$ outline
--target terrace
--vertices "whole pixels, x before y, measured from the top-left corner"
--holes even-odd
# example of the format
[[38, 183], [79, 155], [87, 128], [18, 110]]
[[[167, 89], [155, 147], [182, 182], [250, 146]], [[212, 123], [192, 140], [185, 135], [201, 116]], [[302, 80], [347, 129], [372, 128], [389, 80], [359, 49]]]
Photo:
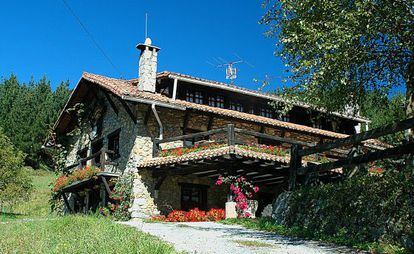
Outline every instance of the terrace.
[[[142, 161], [137, 167], [151, 170], [154, 177], [158, 178], [156, 189], [159, 188], [165, 176], [178, 175], [193, 175], [199, 177], [207, 177], [214, 178], [220, 175], [243, 175], [257, 185], [274, 185], [288, 183], [290, 173], [289, 169], [292, 162], [292, 156], [298, 147], [312, 147], [316, 145], [283, 137], [273, 136], [258, 132], [236, 128], [231, 123], [225, 127], [208, 131], [168, 138], [154, 141], [153, 158]], [[310, 156], [303, 158], [301, 167], [310, 164], [317, 164], [345, 157], [347, 152], [342, 149], [322, 155]], [[340, 176], [337, 171], [330, 171], [319, 174], [320, 178], [335, 178]], [[275, 145], [260, 144], [263, 139]]]

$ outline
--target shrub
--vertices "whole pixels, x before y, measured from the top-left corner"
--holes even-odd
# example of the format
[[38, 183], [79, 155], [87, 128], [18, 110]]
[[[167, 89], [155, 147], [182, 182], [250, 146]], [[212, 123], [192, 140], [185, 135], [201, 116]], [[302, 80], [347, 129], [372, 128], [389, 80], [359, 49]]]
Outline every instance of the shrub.
[[236, 208], [239, 218], [245, 217], [249, 217], [252, 215], [247, 212], [248, 206], [248, 199], [252, 198], [253, 193], [257, 193], [259, 191], [259, 187], [254, 185], [250, 182], [243, 176], [226, 176], [224, 177], [220, 175], [217, 180], [215, 184], [219, 186], [225, 183], [230, 185], [230, 189], [234, 196], [233, 201], [237, 202], [236, 203]]
[[0, 211], [2, 211], [2, 207], [7, 204], [7, 205], [11, 206], [19, 201], [26, 200], [30, 197], [30, 192], [32, 188], [32, 181], [27, 170], [24, 167], [24, 154], [15, 148], [10, 141], [9, 138], [4, 135], [0, 128]]
[[110, 197], [115, 201], [110, 205], [111, 214], [115, 220], [120, 220], [125, 221], [131, 219], [131, 213], [129, 209], [131, 205], [132, 190], [133, 184], [133, 174], [126, 174], [118, 179], [116, 183], [113, 191]]
[[75, 170], [69, 174], [64, 174], [58, 177], [53, 188], [53, 192], [59, 192], [65, 187], [77, 181], [80, 181], [94, 177], [96, 177], [97, 174], [103, 170], [93, 166], [85, 166], [85, 167], [81, 169]]
[[206, 213], [205, 211], [201, 211], [197, 208], [195, 208], [190, 210], [186, 213], [185, 214], [185, 220], [189, 222], [205, 221], [207, 220]]
[[151, 217], [151, 221], [155, 221], [176, 222], [189, 222], [212, 221], [216, 221], [223, 220], [225, 216], [225, 214], [224, 209], [217, 209], [213, 208], [207, 212], [199, 210], [198, 208], [195, 208], [188, 211], [189, 212], [178, 210], [174, 210], [170, 213], [169, 213], [167, 217], [163, 215], [155, 216]]
[[409, 172], [396, 172], [384, 171], [384, 174], [378, 174], [353, 177], [340, 183], [322, 185], [315, 187], [305, 187], [294, 192], [290, 195], [287, 209], [284, 215], [284, 225], [290, 228], [297, 227], [303, 229], [315, 236], [324, 235], [343, 238], [344, 244], [379, 241], [399, 245], [413, 245], [413, 223], [414, 219], [413, 196], [414, 182]]
[[207, 220], [212, 221], [217, 221], [224, 220], [225, 218], [225, 213], [224, 209], [218, 209], [212, 208], [211, 210], [206, 213], [207, 219]]
[[184, 222], [186, 221], [186, 217], [185, 216], [186, 212], [185, 211], [177, 210], [173, 210], [167, 217], [165, 221], [168, 222]]

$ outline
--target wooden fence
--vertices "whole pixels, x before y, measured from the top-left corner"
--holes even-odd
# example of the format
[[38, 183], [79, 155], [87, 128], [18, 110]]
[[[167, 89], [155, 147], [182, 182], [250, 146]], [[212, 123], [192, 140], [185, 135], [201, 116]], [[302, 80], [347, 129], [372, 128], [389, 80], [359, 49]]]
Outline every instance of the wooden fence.
[[354, 147], [360, 145], [361, 143], [370, 139], [375, 139], [387, 135], [414, 128], [414, 118], [410, 118], [399, 122], [365, 132], [353, 135], [346, 138], [336, 140], [331, 142], [318, 145], [311, 147], [305, 148], [301, 145], [293, 144], [291, 149], [290, 172], [289, 189], [295, 189], [296, 185], [296, 176], [313, 173], [317, 173], [343, 167], [347, 167], [372, 162], [377, 160], [386, 159], [394, 157], [399, 157], [406, 154], [414, 154], [414, 141], [409, 141], [397, 146], [382, 150], [371, 152], [356, 156], [350, 156], [347, 158], [331, 162], [320, 164], [310, 164], [304, 168], [302, 165], [302, 158], [309, 155], [332, 151], [333, 150], [345, 146], [352, 146]]

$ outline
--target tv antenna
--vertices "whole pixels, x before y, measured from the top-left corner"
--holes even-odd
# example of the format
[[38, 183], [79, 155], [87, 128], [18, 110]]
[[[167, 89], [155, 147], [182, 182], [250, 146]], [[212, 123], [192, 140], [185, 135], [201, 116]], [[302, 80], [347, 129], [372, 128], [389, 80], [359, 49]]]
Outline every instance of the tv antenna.
[[275, 77], [270, 75], [268, 75], [266, 74], [263, 79], [260, 80], [255, 78], [254, 77], [253, 82], [261, 84], [261, 85], [257, 90], [261, 92], [266, 87], [271, 83], [271, 81], [275, 79]]
[[217, 68], [225, 68], [226, 80], [230, 80], [230, 84], [233, 85], [235, 80], [237, 77], [237, 70], [238, 70], [235, 65], [237, 64], [244, 63], [253, 68], [255, 67], [248, 62], [244, 60], [236, 54], [233, 54], [239, 59], [231, 61], [227, 61], [224, 59], [220, 57], [215, 58], [213, 57], [212, 59], [215, 64], [209, 61], [207, 61], [207, 63]]

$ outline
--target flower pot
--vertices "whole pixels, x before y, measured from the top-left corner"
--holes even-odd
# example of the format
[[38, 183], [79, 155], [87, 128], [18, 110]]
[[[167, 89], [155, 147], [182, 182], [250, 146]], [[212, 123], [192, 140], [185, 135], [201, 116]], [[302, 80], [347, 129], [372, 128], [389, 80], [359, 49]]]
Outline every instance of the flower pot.
[[238, 216], [236, 209], [236, 202], [230, 201], [225, 203], [225, 217], [226, 219], [233, 218], [237, 218]]

